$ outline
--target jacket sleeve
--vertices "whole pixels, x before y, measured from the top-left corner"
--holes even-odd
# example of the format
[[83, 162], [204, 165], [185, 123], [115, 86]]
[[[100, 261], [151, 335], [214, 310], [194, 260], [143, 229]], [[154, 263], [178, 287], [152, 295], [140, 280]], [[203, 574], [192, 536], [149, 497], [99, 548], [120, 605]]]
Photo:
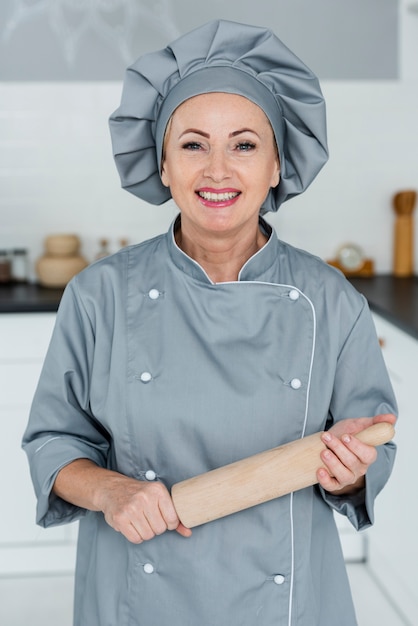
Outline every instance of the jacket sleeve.
[[109, 447], [109, 435], [94, 418], [89, 407], [89, 392], [95, 349], [95, 333], [94, 322], [87, 313], [77, 293], [77, 283], [73, 280], [66, 288], [60, 305], [54, 330], [31, 408], [28, 425], [23, 437], [23, 447], [28, 457], [32, 479], [38, 502], [36, 520], [39, 525], [46, 527], [76, 520], [85, 514], [85, 510], [72, 505], [54, 495], [52, 489], [57, 473], [66, 465], [78, 458], [88, 458], [100, 466], [106, 467]]
[[[329, 427], [337, 421], [347, 418], [370, 416], [388, 413], [397, 414], [397, 405], [378, 341], [372, 318], [365, 300], [361, 295], [363, 306], [350, 332], [344, 341], [338, 358], [333, 395], [330, 406]], [[374, 500], [386, 483], [391, 473], [395, 458], [396, 446], [392, 441], [377, 448], [377, 459], [367, 470], [365, 488], [353, 496], [343, 496], [331, 495], [318, 486], [319, 491], [324, 499], [333, 509], [346, 516], [355, 528], [359, 530], [367, 528], [374, 523]]]

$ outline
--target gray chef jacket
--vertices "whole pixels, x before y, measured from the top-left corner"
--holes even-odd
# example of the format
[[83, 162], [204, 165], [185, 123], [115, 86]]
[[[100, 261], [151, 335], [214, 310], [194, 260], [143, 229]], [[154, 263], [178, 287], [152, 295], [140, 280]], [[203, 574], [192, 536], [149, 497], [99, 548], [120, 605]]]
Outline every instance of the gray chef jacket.
[[355, 496], [335, 497], [314, 486], [195, 528], [190, 539], [172, 531], [135, 546], [106, 524], [102, 512], [90, 512], [71, 505], [50, 492], [60, 468], [80, 457], [139, 480], [160, 480], [169, 488], [178, 481], [319, 431], [342, 419], [396, 411], [395, 402], [366, 301], [341, 274], [318, 259], [281, 241], [265, 222], [260, 222], [270, 239], [242, 268], [238, 281], [214, 284], [200, 266], [177, 247], [171, 227], [168, 233], [121, 251], [90, 266], [71, 281], [64, 294], [24, 438], [38, 501], [37, 522], [45, 527], [80, 519], [75, 596], [75, 626], [355, 626], [356, 620], [332, 509], [346, 515], [358, 530], [373, 524], [373, 502], [390, 475], [395, 452], [393, 443], [378, 447], [378, 459], [367, 472], [366, 489]]

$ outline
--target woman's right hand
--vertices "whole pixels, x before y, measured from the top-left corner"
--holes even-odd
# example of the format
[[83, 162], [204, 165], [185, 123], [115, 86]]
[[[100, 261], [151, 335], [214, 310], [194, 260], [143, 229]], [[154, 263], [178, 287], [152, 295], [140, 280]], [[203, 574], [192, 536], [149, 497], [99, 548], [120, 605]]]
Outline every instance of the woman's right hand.
[[77, 506], [94, 511], [102, 511], [106, 521], [114, 530], [121, 533], [130, 541], [137, 544], [141, 543], [163, 533], [168, 530], [175, 530], [184, 537], [191, 537], [192, 531], [181, 524], [167, 488], [160, 482], [140, 481], [113, 471], [99, 467], [88, 459], [77, 459], [61, 469], [56, 478], [53, 490], [57, 496]]
[[148, 540], [169, 530], [175, 530], [184, 537], [189, 537], [193, 532], [183, 526], [178, 517], [168, 490], [162, 483], [140, 481], [121, 475], [113, 475], [109, 477], [106, 485], [102, 487], [100, 495], [101, 509], [104, 514], [106, 522], [115, 530], [121, 533], [130, 541], [137, 544]]

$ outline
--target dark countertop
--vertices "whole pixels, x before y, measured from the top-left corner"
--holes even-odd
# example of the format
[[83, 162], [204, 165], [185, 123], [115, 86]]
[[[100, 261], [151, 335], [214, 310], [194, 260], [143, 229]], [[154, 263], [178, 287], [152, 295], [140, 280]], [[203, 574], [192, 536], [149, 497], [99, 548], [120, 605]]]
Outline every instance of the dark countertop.
[[8, 284], [0, 285], [0, 313], [27, 313], [50, 312], [56, 312], [64, 289], [42, 287], [38, 285], [29, 283], [15, 284]]
[[366, 297], [369, 303], [371, 310], [418, 340], [418, 276], [403, 278], [399, 278], [389, 275], [378, 275], [370, 278], [350, 278], [350, 281], [356, 289]]
[[[418, 277], [404, 278], [397, 278], [390, 275], [378, 275], [370, 278], [350, 278], [350, 281], [359, 292], [363, 293], [367, 299], [372, 310], [410, 335], [418, 339]], [[59, 289], [47, 288], [32, 284], [17, 284], [13, 285], [0, 285], [0, 313], [41, 312], [56, 312], [63, 290]]]

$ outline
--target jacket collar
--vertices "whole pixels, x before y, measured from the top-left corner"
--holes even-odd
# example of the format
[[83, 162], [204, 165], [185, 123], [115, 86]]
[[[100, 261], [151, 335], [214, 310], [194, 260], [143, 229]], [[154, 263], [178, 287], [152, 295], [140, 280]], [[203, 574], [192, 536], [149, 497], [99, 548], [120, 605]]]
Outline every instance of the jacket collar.
[[[238, 278], [239, 281], [257, 281], [270, 268], [277, 258], [279, 243], [275, 231], [261, 216], [259, 219], [260, 228], [268, 238], [266, 244], [251, 257], [246, 262], [241, 269]], [[174, 263], [181, 271], [195, 279], [210, 284], [214, 284], [202, 267], [197, 262], [182, 251], [178, 246], [175, 240], [174, 234], [182, 216], [178, 215], [172, 224], [167, 234], [167, 243], [170, 255]]]

